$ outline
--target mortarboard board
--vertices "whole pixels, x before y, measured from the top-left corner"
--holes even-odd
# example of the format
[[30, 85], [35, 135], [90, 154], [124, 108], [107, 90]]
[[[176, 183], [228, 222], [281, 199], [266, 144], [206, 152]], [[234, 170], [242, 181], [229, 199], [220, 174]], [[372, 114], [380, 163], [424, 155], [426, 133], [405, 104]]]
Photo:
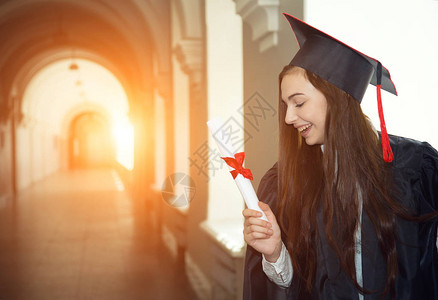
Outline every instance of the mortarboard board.
[[390, 147], [383, 114], [380, 91], [381, 88], [393, 94], [397, 95], [396, 89], [390, 77], [389, 71], [381, 65], [379, 61], [360, 52], [325, 33], [288, 14], [283, 14], [289, 22], [298, 42], [300, 48], [290, 63], [290, 65], [298, 66], [315, 74], [339, 88], [347, 93], [359, 102], [361, 102], [367, 88], [370, 83], [377, 86], [377, 94], [382, 140], [383, 154], [385, 162], [391, 162], [393, 158], [392, 151]]

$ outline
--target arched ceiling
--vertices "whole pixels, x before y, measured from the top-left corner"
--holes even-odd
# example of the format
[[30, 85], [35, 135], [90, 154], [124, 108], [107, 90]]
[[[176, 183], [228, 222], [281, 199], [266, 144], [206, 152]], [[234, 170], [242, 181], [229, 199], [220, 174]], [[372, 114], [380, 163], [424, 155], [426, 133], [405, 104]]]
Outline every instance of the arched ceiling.
[[22, 103], [22, 111], [27, 119], [32, 119], [49, 124], [55, 128], [59, 128], [68, 113], [75, 107], [81, 104], [88, 104], [83, 106], [85, 110], [89, 107], [98, 106], [103, 107], [108, 111], [111, 123], [127, 116], [129, 107], [124, 90], [116, 78], [107, 70], [100, 65], [83, 59], [75, 59], [73, 62], [78, 66], [77, 70], [68, 69], [72, 62], [71, 60], [61, 60], [53, 63], [44, 68], [35, 76], [34, 76], [25, 90]]
[[[84, 1], [70, 0], [10, 0], [0, 2], [0, 102], [0, 107], [10, 106], [10, 97], [14, 89], [16, 98], [20, 99], [24, 88], [32, 75], [40, 69], [58, 59], [74, 56], [94, 60], [113, 72], [124, 86], [129, 97], [135, 97], [135, 93], [148, 93], [153, 87], [153, 59], [158, 58], [158, 67], [167, 70], [169, 30], [168, 21], [165, 17], [168, 9], [168, 1], [141, 1], [133, 0], [117, 1], [105, 0], [101, 1], [93, 0]], [[158, 18], [161, 22], [151, 26]]]

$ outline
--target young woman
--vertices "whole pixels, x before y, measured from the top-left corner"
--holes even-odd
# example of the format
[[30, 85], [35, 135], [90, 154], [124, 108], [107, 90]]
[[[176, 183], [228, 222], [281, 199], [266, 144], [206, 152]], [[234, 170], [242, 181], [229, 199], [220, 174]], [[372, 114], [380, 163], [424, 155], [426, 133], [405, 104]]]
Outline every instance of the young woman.
[[280, 91], [279, 116], [280, 135], [279, 160], [262, 179], [258, 193], [261, 208], [267, 215], [269, 222], [258, 219], [261, 213], [245, 208], [244, 238], [248, 245], [245, 266], [244, 299], [438, 299], [438, 254], [437, 250], [438, 200], [438, 152], [428, 144], [386, 134], [383, 118], [382, 133], [377, 133], [361, 110], [360, 102], [370, 82], [387, 90], [396, 93], [389, 74], [379, 63], [291, 16], [286, 15], [300, 44], [300, 50], [289, 65], [279, 75]]

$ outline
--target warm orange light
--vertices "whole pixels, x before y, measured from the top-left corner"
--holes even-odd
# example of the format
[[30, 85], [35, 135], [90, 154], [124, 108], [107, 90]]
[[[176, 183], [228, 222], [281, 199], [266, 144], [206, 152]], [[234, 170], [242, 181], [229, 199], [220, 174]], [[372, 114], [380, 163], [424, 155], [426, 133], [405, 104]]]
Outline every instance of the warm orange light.
[[113, 137], [116, 143], [116, 160], [122, 165], [129, 170], [132, 170], [134, 165], [134, 132], [132, 124], [129, 120], [124, 120], [122, 121], [118, 121], [113, 127]]

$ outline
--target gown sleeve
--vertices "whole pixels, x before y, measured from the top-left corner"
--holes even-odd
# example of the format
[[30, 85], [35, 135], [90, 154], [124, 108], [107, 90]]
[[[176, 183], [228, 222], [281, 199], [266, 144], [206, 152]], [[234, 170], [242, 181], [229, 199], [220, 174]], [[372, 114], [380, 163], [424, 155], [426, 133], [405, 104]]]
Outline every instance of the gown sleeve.
[[[248, 244], [245, 257], [243, 299], [246, 300], [260, 300], [273, 299], [278, 300], [283, 299], [287, 299], [286, 290], [279, 287], [268, 279], [262, 268], [262, 255], [250, 246]], [[275, 164], [264, 176], [261, 181], [257, 193], [258, 199], [263, 202], [269, 204], [274, 213], [277, 201], [277, 164]]]
[[[438, 261], [437, 238], [438, 216], [436, 216], [428, 221], [420, 224], [420, 242], [422, 245], [423, 252], [421, 256], [420, 267], [424, 276], [423, 279], [427, 281], [427, 285], [429, 299], [438, 299]], [[438, 151], [426, 143], [422, 143], [423, 151], [423, 155], [420, 178], [420, 187], [421, 191], [420, 196], [420, 215], [422, 215], [433, 212], [438, 210]]]

